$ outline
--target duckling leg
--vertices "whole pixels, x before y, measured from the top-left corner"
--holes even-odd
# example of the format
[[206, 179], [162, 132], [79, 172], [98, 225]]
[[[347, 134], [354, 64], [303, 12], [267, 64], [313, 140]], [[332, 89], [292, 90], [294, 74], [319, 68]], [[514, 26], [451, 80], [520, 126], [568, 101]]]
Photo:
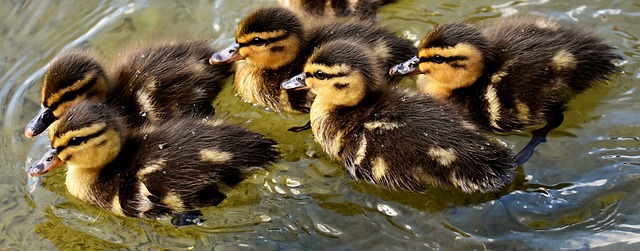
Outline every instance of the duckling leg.
[[537, 145], [543, 142], [546, 142], [546, 137], [549, 132], [554, 129], [561, 125], [564, 119], [564, 115], [561, 113], [559, 113], [554, 115], [548, 120], [546, 125], [542, 128], [532, 131], [532, 137], [526, 146], [516, 155], [516, 159], [515, 166], [518, 166], [523, 164], [532, 156], [535, 149]]
[[287, 130], [287, 131], [296, 132], [301, 132], [306, 130], [311, 129], [311, 123], [309, 120], [305, 125], [301, 126], [292, 127]]
[[181, 226], [192, 225], [201, 224], [205, 221], [201, 218], [202, 215], [200, 211], [188, 211], [190, 212], [186, 212], [174, 213], [171, 222], [174, 226]]

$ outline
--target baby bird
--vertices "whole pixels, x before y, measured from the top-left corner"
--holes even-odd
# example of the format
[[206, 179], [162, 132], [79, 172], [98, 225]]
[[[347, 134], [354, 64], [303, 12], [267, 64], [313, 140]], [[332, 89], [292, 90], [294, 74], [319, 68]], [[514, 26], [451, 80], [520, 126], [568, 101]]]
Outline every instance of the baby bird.
[[323, 20], [303, 17], [291, 10], [283, 7], [271, 6], [258, 9], [248, 15], [239, 23], [236, 33], [236, 42], [227, 48], [212, 55], [210, 63], [214, 65], [244, 59], [236, 64], [236, 70], [234, 82], [237, 93], [249, 102], [277, 111], [300, 113], [307, 113], [313, 97], [305, 90], [281, 90], [280, 83], [301, 72], [306, 59], [316, 47], [333, 40], [340, 39], [347, 39], [373, 48], [384, 63], [390, 67], [405, 60], [405, 55], [414, 55], [414, 50], [411, 41], [397, 37], [393, 33], [370, 22], [348, 19], [339, 19]]
[[214, 51], [205, 41], [165, 41], [149, 46], [130, 50], [120, 53], [107, 69], [87, 51], [79, 50], [72, 50], [61, 55], [50, 65], [43, 77], [41, 95], [41, 109], [25, 128], [25, 135], [30, 138], [40, 134], [74, 104], [86, 100], [104, 102], [124, 115], [127, 126], [137, 127], [148, 121], [160, 121], [172, 116], [186, 115], [200, 117], [206, 117], [215, 114], [211, 103], [220, 90], [224, 79], [231, 75], [231, 64], [221, 64], [215, 67], [208, 66], [207, 59]]
[[591, 32], [575, 25], [544, 17], [525, 16], [505, 19], [484, 27], [458, 22], [441, 25], [425, 36], [419, 45], [417, 57], [391, 68], [390, 74], [395, 76], [413, 73], [425, 73], [428, 80], [417, 84], [422, 92], [439, 99], [448, 100], [464, 109], [476, 124], [497, 132], [518, 131], [547, 123], [544, 127], [532, 131], [532, 138], [525, 148], [517, 155], [517, 164], [524, 164], [531, 156], [538, 143], [545, 142], [549, 131], [559, 126], [563, 120], [563, 112], [567, 109], [566, 104], [571, 98], [589, 88], [595, 83], [607, 80], [607, 76], [620, 70], [611, 61], [621, 58], [611, 48]]
[[[341, 161], [352, 177], [394, 189], [404, 189], [414, 191], [424, 191], [427, 185], [459, 188], [466, 193], [498, 191], [513, 180], [515, 172], [512, 166], [513, 156], [507, 148], [480, 134], [478, 130], [452, 107], [427, 96], [406, 90], [396, 89], [381, 83], [387, 70], [380, 70], [373, 50], [348, 41], [335, 41], [326, 44], [316, 50], [304, 66], [304, 72], [286, 84], [286, 88], [309, 88], [317, 95], [311, 107], [310, 116], [312, 131], [316, 140], [330, 156]], [[296, 79], [303, 79], [304, 83], [292, 84]]]
[[105, 104], [86, 101], [78, 103], [67, 110], [62, 117], [53, 124], [49, 134], [51, 149], [29, 169], [29, 176], [42, 175], [63, 163], [67, 163], [66, 186], [70, 194], [84, 201], [107, 209], [119, 215], [143, 218], [154, 218], [173, 215], [172, 224], [181, 225], [199, 222], [199, 208], [218, 204], [226, 197], [225, 192], [244, 179], [246, 175], [255, 170], [263, 169], [276, 160], [278, 153], [274, 147], [277, 142], [235, 125], [230, 125], [220, 120], [205, 121], [193, 117], [168, 118], [161, 123], [147, 125], [128, 133], [120, 117]]
[[312, 0], [278, 0], [279, 4], [295, 10], [300, 10], [306, 13], [313, 15], [318, 18], [341, 17], [356, 17], [363, 20], [375, 21], [377, 13], [382, 6], [394, 2], [394, 0]]

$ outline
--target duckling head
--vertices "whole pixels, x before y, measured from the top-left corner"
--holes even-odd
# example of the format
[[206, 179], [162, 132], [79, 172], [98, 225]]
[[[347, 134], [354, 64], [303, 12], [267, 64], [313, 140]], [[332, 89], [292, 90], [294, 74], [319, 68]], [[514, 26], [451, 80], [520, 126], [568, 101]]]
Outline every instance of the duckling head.
[[282, 83], [283, 89], [309, 89], [317, 95], [314, 102], [318, 101], [335, 106], [354, 106], [360, 103], [367, 95], [378, 91], [378, 84], [382, 77], [382, 73], [375, 70], [379, 68], [371, 50], [356, 43], [348, 41], [333, 41], [322, 46], [314, 51], [304, 66], [304, 73], [298, 75]]
[[68, 110], [60, 119], [53, 123], [52, 128], [49, 132], [49, 136], [51, 144], [51, 148], [40, 161], [36, 162], [29, 170], [29, 176], [38, 176], [46, 173], [63, 163], [67, 163], [70, 169], [74, 168], [87, 170], [98, 171], [115, 159], [119, 152], [123, 141], [123, 137], [124, 127], [115, 115], [103, 103], [87, 102], [83, 102], [75, 105]]
[[37, 114], [28, 124], [25, 128], [25, 134], [29, 139], [41, 133], [52, 123], [65, 113], [66, 110], [73, 105], [81, 101], [91, 99], [101, 101], [106, 99], [107, 91], [107, 78], [103, 69], [99, 63], [92, 57], [81, 51], [75, 51], [63, 54], [52, 63], [44, 74], [41, 92], [41, 108]]
[[417, 56], [401, 64], [399, 64], [391, 68], [389, 73], [393, 76], [399, 75], [420, 74], [427, 74], [430, 81], [422, 89], [435, 96], [447, 96], [453, 90], [469, 86], [476, 82], [483, 74], [485, 67], [485, 63], [490, 62], [491, 53], [488, 47], [486, 39], [483, 36], [474, 26], [464, 23], [449, 23], [438, 27], [428, 34], [424, 38], [419, 45]]
[[291, 10], [281, 7], [272, 6], [274, 7], [263, 7], [253, 12], [244, 18], [239, 24], [235, 34], [236, 42], [224, 49], [213, 54], [209, 61], [212, 64], [217, 64], [231, 62], [243, 59], [259, 68], [272, 69], [276, 69], [292, 62], [297, 56], [301, 49], [305, 44], [305, 28], [299, 16]]

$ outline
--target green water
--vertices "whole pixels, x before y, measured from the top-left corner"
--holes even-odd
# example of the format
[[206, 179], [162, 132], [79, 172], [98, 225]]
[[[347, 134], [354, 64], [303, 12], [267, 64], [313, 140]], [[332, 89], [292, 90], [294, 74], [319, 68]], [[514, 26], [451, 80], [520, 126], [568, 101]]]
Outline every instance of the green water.
[[[215, 102], [219, 115], [276, 139], [284, 156], [269, 172], [256, 174], [240, 186], [220, 206], [203, 209], [207, 221], [201, 226], [175, 228], [166, 220], [145, 220], [122, 218], [74, 199], [65, 191], [63, 170], [55, 171], [41, 180], [28, 180], [24, 168], [47, 148], [47, 138], [25, 139], [22, 129], [39, 108], [39, 81], [46, 64], [66, 47], [78, 45], [86, 46], [107, 57], [116, 57], [115, 53], [128, 45], [161, 38], [206, 38], [213, 46], [221, 47], [231, 42], [235, 25], [245, 13], [266, 2], [206, 1], [32, 1], [0, 0], [0, 125], [0, 250], [136, 249], [141, 250], [243, 250], [372, 249], [376, 250], [565, 249], [640, 249], [640, 134], [640, 99], [637, 94], [640, 75], [640, 4], [632, 1], [442, 1], [402, 0], [383, 8], [378, 19], [382, 25], [416, 42], [436, 24], [462, 19], [480, 20], [523, 12], [538, 12], [558, 18], [577, 22], [594, 29], [626, 59], [618, 62], [625, 72], [606, 85], [600, 85], [571, 102], [564, 124], [550, 135], [548, 142], [539, 146], [531, 160], [519, 169], [517, 181], [498, 195], [471, 196], [446, 190], [431, 189], [423, 194], [392, 192], [352, 181], [338, 163], [330, 161], [308, 132], [297, 134], [286, 132], [286, 128], [306, 122], [306, 117], [271, 113], [241, 101], [228, 84]], [[528, 139], [521, 135], [507, 135], [499, 137], [515, 150], [521, 148]]]

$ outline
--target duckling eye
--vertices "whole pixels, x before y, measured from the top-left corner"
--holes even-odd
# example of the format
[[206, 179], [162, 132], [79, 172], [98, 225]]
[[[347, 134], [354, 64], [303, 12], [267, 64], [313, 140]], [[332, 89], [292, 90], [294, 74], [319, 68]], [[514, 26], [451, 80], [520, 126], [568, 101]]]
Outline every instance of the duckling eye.
[[75, 137], [73, 137], [68, 141], [67, 146], [73, 146], [80, 145], [83, 141], [83, 139], [81, 138]]
[[328, 78], [328, 74], [324, 73], [325, 72], [318, 70], [320, 71], [316, 71], [313, 76], [318, 79], [320, 80], [324, 80]]
[[433, 63], [439, 64], [444, 63], [446, 60], [446, 58], [440, 55], [437, 54], [435, 55], [431, 57], [430, 56], [430, 61], [435, 62]]
[[255, 38], [251, 41], [252, 46], [253, 45], [258, 46], [263, 46], [267, 44], [267, 40], [257, 37]]

